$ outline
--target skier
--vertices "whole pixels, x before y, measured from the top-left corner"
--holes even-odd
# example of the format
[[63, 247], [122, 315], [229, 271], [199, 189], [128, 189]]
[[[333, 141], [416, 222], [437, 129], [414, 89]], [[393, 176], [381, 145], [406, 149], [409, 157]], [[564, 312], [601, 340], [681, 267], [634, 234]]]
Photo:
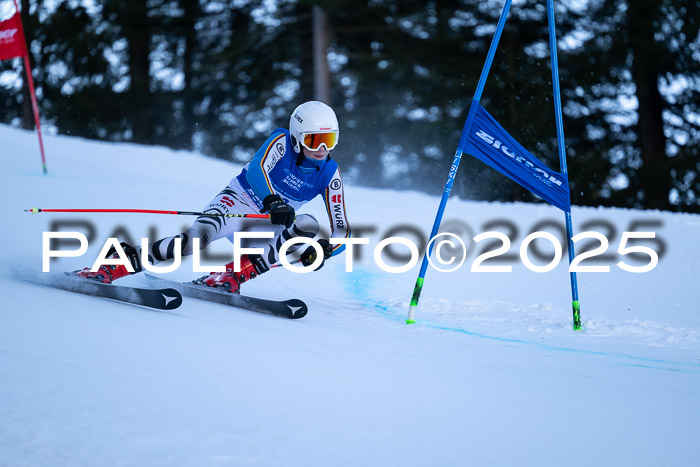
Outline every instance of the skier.
[[[249, 246], [263, 248], [265, 253], [261, 255], [241, 255], [240, 271], [234, 272], [234, 262], [227, 264], [225, 272], [214, 272], [197, 281], [212, 287], [222, 287], [236, 293], [240, 292], [240, 285], [268, 271], [271, 265], [279, 262], [279, 249], [284, 242], [295, 237], [313, 238], [321, 231], [317, 220], [309, 214], [296, 214], [297, 210], [316, 196], [323, 195], [333, 237], [350, 237], [350, 228], [346, 217], [342, 179], [338, 165], [329, 155], [339, 140], [339, 128], [335, 112], [327, 105], [315, 100], [298, 105], [290, 117], [289, 130], [281, 128], [274, 130], [252, 159], [206, 207], [203, 212], [222, 214], [251, 214], [262, 212], [270, 214], [269, 220], [231, 217], [198, 217], [188, 230], [178, 235], [164, 238], [148, 245], [147, 258], [150, 264], [157, 264], [174, 258], [175, 239], [180, 237], [182, 256], [193, 254], [193, 238], [199, 238], [202, 249], [216, 239], [232, 238], [234, 232], [273, 231], [273, 239], [254, 239]], [[74, 272], [78, 276], [108, 283], [130, 274], [125, 265], [103, 265], [94, 273], [87, 268]], [[121, 243], [135, 273], [142, 271], [143, 252], [127, 244]], [[346, 246], [341, 244], [331, 245], [327, 239], [318, 239], [324, 253], [322, 265], [331, 257], [342, 252]], [[301, 262], [305, 267], [316, 262], [316, 250], [309, 245], [300, 256]], [[106, 256], [118, 257], [113, 251]], [[297, 244], [287, 250], [292, 253]]]

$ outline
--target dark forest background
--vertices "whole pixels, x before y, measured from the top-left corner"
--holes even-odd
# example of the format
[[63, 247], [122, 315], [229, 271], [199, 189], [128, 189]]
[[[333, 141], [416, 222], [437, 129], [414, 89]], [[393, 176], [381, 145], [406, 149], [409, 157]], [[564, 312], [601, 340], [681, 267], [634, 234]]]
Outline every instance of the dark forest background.
[[[350, 183], [441, 194], [503, 2], [479, 0], [399, 1], [367, 0], [290, 1], [196, 0], [20, 0], [43, 124], [59, 134], [187, 149], [238, 162], [247, 161], [273, 128], [288, 125], [289, 114], [299, 102], [320, 99], [335, 107], [341, 126], [340, 144], [333, 154]], [[572, 0], [555, 2], [564, 121], [572, 204], [700, 212], [700, 69], [699, 2], [682, 0]], [[513, 4], [481, 103], [514, 137], [551, 168], [559, 170], [557, 153], [545, 0], [522, 0]], [[531, 194], [477, 160], [465, 156], [452, 192], [462, 198], [535, 201]], [[0, 62], [0, 122], [28, 128], [34, 127], [20, 59]]]

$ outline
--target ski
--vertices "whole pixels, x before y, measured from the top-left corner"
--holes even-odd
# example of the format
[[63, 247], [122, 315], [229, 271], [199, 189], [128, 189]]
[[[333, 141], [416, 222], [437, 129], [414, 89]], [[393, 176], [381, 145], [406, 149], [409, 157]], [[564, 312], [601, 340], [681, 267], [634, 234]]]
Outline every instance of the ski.
[[15, 278], [28, 282], [92, 296], [95, 296], [161, 310], [174, 310], [182, 304], [182, 294], [173, 288], [148, 289], [102, 283], [65, 273], [61, 274], [38, 272], [28, 268], [14, 266]]
[[308, 311], [308, 307], [302, 300], [296, 299], [292, 299], [279, 301], [264, 299], [232, 293], [224, 290], [218, 289], [195, 283], [178, 282], [165, 279], [149, 274], [145, 274], [154, 286], [165, 287], [171, 287], [179, 291], [183, 296], [195, 298], [266, 314], [269, 314], [290, 319], [299, 319], [305, 317]]

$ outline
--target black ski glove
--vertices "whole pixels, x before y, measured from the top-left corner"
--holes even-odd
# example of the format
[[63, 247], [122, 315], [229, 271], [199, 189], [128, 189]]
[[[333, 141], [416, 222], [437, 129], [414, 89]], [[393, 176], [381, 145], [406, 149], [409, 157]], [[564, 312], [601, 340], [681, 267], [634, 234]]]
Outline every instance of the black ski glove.
[[[303, 266], [308, 266], [314, 263], [317, 257], [317, 253], [313, 246], [309, 246], [302, 254], [300, 257], [301, 262]], [[325, 260], [329, 259], [332, 255], [332, 248], [328, 240], [320, 239], [317, 241], [322, 248], [324, 253], [323, 261], [321, 264], [316, 270], [320, 269], [325, 264]]]
[[295, 211], [293, 207], [283, 201], [281, 197], [277, 194], [272, 194], [265, 197], [263, 201], [263, 209], [260, 211], [264, 213], [269, 212], [271, 223], [277, 225], [285, 225], [288, 229], [292, 225], [295, 219]]

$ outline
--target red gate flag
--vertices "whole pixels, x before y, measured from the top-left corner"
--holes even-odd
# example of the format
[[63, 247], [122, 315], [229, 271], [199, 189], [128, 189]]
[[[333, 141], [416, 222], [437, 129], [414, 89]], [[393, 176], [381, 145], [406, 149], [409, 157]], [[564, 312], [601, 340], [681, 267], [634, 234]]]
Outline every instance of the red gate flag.
[[16, 0], [14, 0], [16, 13], [9, 19], [0, 22], [0, 61], [3, 60], [18, 57], [23, 57], [26, 76], [39, 143], [42, 161], [42, 169], [45, 175], [47, 172], [46, 161], [41, 130], [38, 105], [36, 100], [36, 96], [26, 42], [23, 30], [19, 7]]
[[0, 22], [0, 60], [10, 59], [17, 57], [23, 57], [27, 55], [26, 45], [21, 26], [21, 21], [19, 11], [13, 16], [7, 20]]

